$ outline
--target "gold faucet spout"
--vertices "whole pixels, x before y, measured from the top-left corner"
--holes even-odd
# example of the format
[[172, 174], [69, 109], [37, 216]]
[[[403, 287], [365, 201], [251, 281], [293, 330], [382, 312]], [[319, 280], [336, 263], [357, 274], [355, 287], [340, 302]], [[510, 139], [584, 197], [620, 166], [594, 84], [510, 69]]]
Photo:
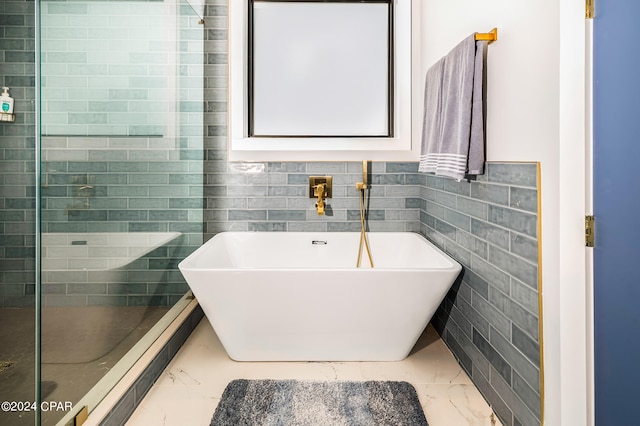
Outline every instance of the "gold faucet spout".
[[315, 206], [319, 215], [324, 215], [325, 207], [325, 205], [323, 199], [325, 197], [326, 193], [325, 189], [325, 185], [324, 183], [320, 183], [320, 184], [314, 186], [314, 195], [317, 196], [318, 200]]

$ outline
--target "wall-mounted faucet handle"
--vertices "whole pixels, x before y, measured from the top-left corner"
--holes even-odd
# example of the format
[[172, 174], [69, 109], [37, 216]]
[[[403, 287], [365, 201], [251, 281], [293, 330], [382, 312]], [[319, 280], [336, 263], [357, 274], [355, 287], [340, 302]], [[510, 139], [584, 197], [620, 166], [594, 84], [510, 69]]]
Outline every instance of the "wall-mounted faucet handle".
[[315, 206], [317, 210], [319, 215], [323, 215], [325, 211], [325, 206], [324, 199], [327, 198], [327, 199], [332, 197], [332, 176], [309, 176], [309, 198], [316, 198], [317, 200]]
[[324, 182], [313, 186], [314, 190], [314, 195], [320, 198], [322, 198], [326, 196], [326, 191]]
[[326, 195], [325, 186], [324, 182], [313, 186], [314, 190], [314, 195], [317, 196], [317, 203], [315, 204], [316, 210], [317, 208], [318, 215], [323, 215], [325, 210], [325, 205], [323, 199]]

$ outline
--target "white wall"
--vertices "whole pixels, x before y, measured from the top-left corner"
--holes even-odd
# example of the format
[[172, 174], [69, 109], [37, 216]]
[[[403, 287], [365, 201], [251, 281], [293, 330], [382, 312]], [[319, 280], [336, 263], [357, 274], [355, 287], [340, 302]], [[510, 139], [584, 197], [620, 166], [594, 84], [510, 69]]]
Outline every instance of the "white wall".
[[431, 65], [472, 32], [487, 32], [494, 27], [498, 27], [498, 41], [489, 46], [487, 60], [487, 161], [537, 161], [541, 163], [542, 223], [542, 258], [544, 381], [544, 421], [546, 425], [586, 424], [586, 403], [584, 247], [582, 234], [584, 203], [584, 2], [579, 0], [543, 0], [532, 2], [505, 0], [423, 0], [422, 5], [421, 67], [423, 75]]
[[481, 2], [470, 0], [425, 0], [422, 9], [422, 66], [424, 71], [472, 32], [487, 32], [496, 26], [499, 30], [499, 40], [489, 46], [487, 61], [487, 135], [488, 139], [487, 156], [489, 161], [532, 161], [550, 157], [557, 153], [558, 127], [559, 46], [558, 1], [544, 0], [536, 2], [534, 7], [519, 1], [486, 0]]

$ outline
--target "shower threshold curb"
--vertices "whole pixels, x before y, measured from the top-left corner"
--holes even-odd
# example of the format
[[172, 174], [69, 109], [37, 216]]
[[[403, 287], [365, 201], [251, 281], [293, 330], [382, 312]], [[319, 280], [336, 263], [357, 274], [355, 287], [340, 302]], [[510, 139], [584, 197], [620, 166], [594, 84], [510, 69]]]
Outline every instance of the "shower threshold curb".
[[188, 304], [176, 317], [142, 356], [138, 360], [102, 401], [92, 410], [83, 426], [124, 424], [133, 413], [153, 384], [161, 374], [204, 315], [196, 299], [192, 299]]

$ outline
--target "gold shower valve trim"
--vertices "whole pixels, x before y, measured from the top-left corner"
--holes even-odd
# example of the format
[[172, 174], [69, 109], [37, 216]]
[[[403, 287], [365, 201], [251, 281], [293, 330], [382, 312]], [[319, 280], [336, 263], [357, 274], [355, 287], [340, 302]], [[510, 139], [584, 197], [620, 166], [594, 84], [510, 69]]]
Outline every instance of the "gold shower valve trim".
[[309, 198], [317, 198], [317, 193], [316, 189], [319, 184], [324, 184], [324, 198], [332, 198], [332, 176], [309, 176]]

